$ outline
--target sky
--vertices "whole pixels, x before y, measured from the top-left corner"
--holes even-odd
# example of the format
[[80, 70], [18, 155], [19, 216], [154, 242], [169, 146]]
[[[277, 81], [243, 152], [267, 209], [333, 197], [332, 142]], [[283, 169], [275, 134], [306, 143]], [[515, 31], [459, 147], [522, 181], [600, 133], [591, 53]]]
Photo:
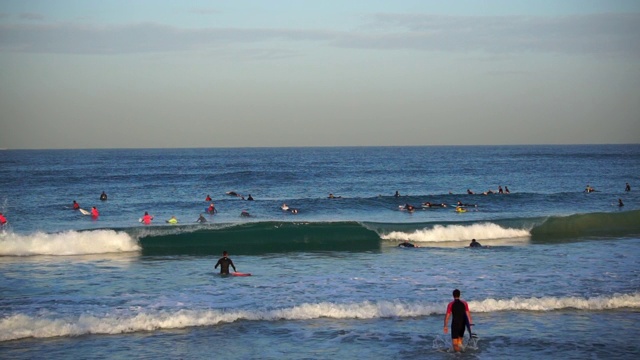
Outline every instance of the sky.
[[498, 145], [527, 144], [611, 144], [640, 142], [640, 0], [487, 0], [483, 1], [397, 0], [302, 0], [292, 1], [222, 0], [200, 1], [122, 0], [100, 1], [70, 0], [0, 0], [0, 148], [17, 149], [344, 146]]

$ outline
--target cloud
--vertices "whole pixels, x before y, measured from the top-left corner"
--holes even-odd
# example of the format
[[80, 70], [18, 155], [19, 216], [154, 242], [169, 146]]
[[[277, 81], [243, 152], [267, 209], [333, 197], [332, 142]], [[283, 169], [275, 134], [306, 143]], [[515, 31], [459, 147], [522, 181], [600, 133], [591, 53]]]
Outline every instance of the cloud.
[[352, 31], [256, 28], [211, 28], [189, 29], [151, 23], [134, 24], [117, 26], [100, 26], [70, 23], [60, 24], [0, 24], [0, 51], [25, 52], [107, 54], [153, 52], [169, 52], [208, 49], [236, 44], [261, 43], [263, 48], [270, 48], [266, 43], [273, 41], [306, 42], [355, 49], [406, 49], [453, 52], [483, 51], [489, 53], [510, 53], [533, 52], [582, 54], [625, 54], [637, 56], [640, 52], [640, 14], [605, 14], [546, 17], [508, 16], [500, 17], [467, 17], [409, 14], [377, 14], [368, 18], [364, 26]]
[[340, 46], [374, 48], [405, 48], [438, 51], [485, 51], [491, 53], [519, 52], [594, 53], [630, 53], [636, 55], [640, 52], [640, 13], [632, 14], [600, 14], [553, 17], [510, 16], [490, 17], [425, 15], [415, 14], [378, 14], [371, 16], [366, 29], [379, 29], [371, 34], [356, 34], [339, 42]]
[[45, 19], [45, 17], [43, 15], [35, 13], [22, 13], [19, 15], [20, 19], [32, 21], [44, 21]]

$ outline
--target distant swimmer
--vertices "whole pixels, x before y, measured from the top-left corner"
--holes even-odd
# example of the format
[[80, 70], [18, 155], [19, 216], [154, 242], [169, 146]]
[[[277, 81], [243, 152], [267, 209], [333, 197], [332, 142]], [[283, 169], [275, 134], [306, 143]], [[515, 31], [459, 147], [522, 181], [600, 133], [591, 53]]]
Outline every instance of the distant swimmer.
[[3, 214], [3, 213], [0, 212], [0, 228], [4, 227], [7, 223], [7, 219], [6, 218]]
[[172, 224], [178, 224], [178, 221], [176, 217], [174, 216], [173, 216], [168, 220], [166, 220], [167, 223]]
[[469, 189], [467, 189], [467, 194], [472, 195], [475, 193]]
[[298, 209], [291, 209], [291, 213], [295, 215], [296, 214], [298, 214]]
[[284, 202], [281, 206], [281, 208], [283, 211], [287, 211], [289, 210], [289, 206], [285, 203]]
[[625, 190], [627, 192], [631, 191], [631, 187], [630, 187], [629, 183], [626, 183]]
[[91, 211], [91, 215], [93, 219], [97, 219], [99, 217], [99, 213], [96, 207], [94, 207], [96, 206], [92, 207]]
[[243, 210], [240, 215], [242, 217], [251, 217], [250, 213], [245, 210]]
[[587, 185], [584, 191], [584, 192], [588, 193], [595, 192], [596, 190], [588, 184]]
[[223, 275], [228, 275], [229, 273], [229, 267], [231, 266], [234, 270], [234, 272], [237, 272], [236, 268], [233, 262], [229, 257], [228, 259], [228, 253], [227, 251], [223, 251], [223, 257], [219, 259], [214, 268], [215, 269], [217, 269], [219, 265], [220, 267], [220, 274]]
[[478, 247], [482, 247], [482, 246], [478, 241], [477, 243], [476, 239], [472, 239], [471, 244], [470, 242], [469, 247], [473, 248]]
[[399, 191], [396, 191], [394, 196], [396, 197], [400, 197]]
[[501, 186], [498, 187], [498, 192], [499, 194], [503, 194], [503, 190]]
[[249, 201], [253, 201], [254, 200], [252, 196], [250, 195], [252, 194], [248, 194], [248, 196], [246, 200]]
[[151, 224], [152, 219], [153, 221], [153, 216], [149, 215], [148, 212], [145, 212], [143, 217], [141, 218], [141, 222], [147, 225]]
[[80, 205], [75, 201], [77, 200], [73, 200], [73, 204], [72, 206], [73, 210], [78, 210], [80, 209]]
[[209, 194], [208, 194], [205, 199], [206, 202], [211, 202], [212, 200], [212, 199]]
[[107, 194], [103, 191], [101, 195], [100, 196], [100, 200], [102, 201], [106, 201], [107, 199]]
[[328, 197], [329, 199], [333, 199], [342, 198], [341, 196], [334, 196], [331, 192]]
[[620, 207], [624, 206], [624, 204], [621, 198], [620, 200], [619, 198], [618, 202], [618, 206]]
[[419, 247], [407, 241], [404, 241], [398, 245], [398, 247], [407, 248], [412, 248]]
[[214, 203], [210, 203], [209, 207], [207, 208], [207, 212], [212, 215], [216, 213], [217, 213], [217, 209], [215, 207]]
[[201, 223], [206, 223], [207, 221], [207, 219], [201, 214], [200, 213], [198, 220], [197, 218], [196, 222]]

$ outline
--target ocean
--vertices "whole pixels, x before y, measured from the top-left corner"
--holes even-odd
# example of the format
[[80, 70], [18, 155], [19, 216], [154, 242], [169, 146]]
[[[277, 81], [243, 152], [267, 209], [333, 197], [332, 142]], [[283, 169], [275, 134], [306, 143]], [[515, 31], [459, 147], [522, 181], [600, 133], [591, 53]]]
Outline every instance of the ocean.
[[[263, 148], [46, 150], [0, 150], [0, 210], [9, 220], [0, 233], [0, 359], [70, 358], [77, 359], [335, 359], [515, 359], [590, 359], [637, 358], [640, 352], [640, 224], [640, 144], [623, 145]], [[456, 287], [469, 304], [477, 340], [466, 337], [463, 353], [451, 352], [451, 338], [442, 331], [446, 307]], [[225, 250], [239, 271], [252, 276], [221, 276], [214, 266]], [[97, 219], [72, 209], [74, 200], [85, 210], [98, 209]], [[154, 218], [149, 226], [139, 222], [146, 211]], [[472, 238], [486, 247], [468, 248]], [[205, 212], [210, 203], [215, 203], [216, 215]], [[464, 212], [455, 211], [457, 202], [464, 204]], [[417, 247], [398, 247], [405, 240]], [[179, 223], [166, 223], [174, 215]], [[195, 222], [201, 214], [207, 222]], [[102, 191], [109, 199], [100, 201]]]

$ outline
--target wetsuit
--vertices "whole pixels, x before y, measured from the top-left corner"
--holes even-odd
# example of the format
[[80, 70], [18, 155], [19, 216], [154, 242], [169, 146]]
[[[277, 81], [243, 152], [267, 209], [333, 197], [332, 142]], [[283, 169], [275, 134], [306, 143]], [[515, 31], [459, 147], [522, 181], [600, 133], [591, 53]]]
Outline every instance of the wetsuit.
[[101, 202], [102, 201], [106, 201], [107, 200], [107, 196], [106, 193], [103, 192], [100, 197]]
[[455, 299], [455, 300], [449, 303], [447, 307], [447, 314], [452, 313], [451, 328], [451, 338], [454, 339], [459, 338], [463, 338], [466, 326], [467, 320], [466, 312], [469, 311], [468, 305], [466, 302], [459, 299]]
[[470, 247], [482, 247], [482, 246], [479, 242], [475, 241], [472, 241], [469, 246]]
[[229, 266], [233, 267], [235, 273], [236, 269], [231, 259], [225, 256], [221, 258], [220, 258], [216, 264], [214, 268], [215, 270], [219, 266], [221, 266], [220, 274], [229, 274]]
[[98, 210], [94, 207], [93, 209], [92, 207], [91, 213], [93, 218], [96, 218], [100, 215], [99, 214]]
[[4, 226], [7, 222], [6, 218], [1, 214], [0, 215], [0, 226]]

